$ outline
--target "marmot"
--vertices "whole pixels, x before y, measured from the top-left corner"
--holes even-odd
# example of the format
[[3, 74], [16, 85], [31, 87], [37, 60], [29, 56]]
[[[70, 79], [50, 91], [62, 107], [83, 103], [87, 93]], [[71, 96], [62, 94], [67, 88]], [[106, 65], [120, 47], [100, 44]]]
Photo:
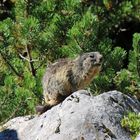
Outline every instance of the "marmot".
[[48, 110], [49, 109], [53, 106], [58, 104], [61, 102], [68, 96], [72, 93], [78, 90], [83, 89], [88, 85], [89, 85], [95, 76], [96, 75], [100, 72], [102, 59], [102, 55], [98, 52], [88, 52], [90, 53], [85, 53], [79, 56], [76, 59], [72, 60], [66, 59], [62, 59], [48, 66], [45, 74], [42, 81], [43, 89], [43, 94], [46, 105], [44, 106], [37, 106], [36, 108], [37, 112], [38, 112], [41, 114]]

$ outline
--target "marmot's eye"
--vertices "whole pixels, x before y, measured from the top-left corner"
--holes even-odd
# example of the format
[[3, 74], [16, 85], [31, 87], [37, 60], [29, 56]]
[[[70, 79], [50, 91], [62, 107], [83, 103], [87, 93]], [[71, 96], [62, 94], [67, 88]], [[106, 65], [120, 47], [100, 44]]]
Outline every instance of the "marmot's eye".
[[84, 57], [83, 60], [86, 60], [88, 58]]
[[91, 58], [92, 58], [96, 57], [93, 55], [88, 56]]

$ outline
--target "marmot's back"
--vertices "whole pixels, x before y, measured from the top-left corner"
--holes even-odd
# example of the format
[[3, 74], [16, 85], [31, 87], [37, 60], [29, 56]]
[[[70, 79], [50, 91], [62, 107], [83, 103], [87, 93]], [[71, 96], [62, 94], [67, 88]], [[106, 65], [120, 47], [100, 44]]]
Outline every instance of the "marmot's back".
[[52, 106], [53, 106], [59, 103], [63, 100], [69, 95], [73, 92], [80, 89], [84, 89], [92, 80], [100, 71], [102, 55], [98, 52], [88, 52], [90, 53], [85, 53], [82, 55], [73, 60], [63, 59], [49, 66], [48, 67], [42, 81], [43, 87], [43, 93], [46, 104], [46, 110]]
[[[57, 94], [66, 94], [63, 92], [67, 90], [68, 93], [68, 88], [69, 84], [68, 79], [68, 71], [72, 68], [73, 62], [73, 61], [67, 59], [63, 59], [61, 60], [60, 60], [48, 66], [48, 67], [44, 76], [43, 77], [42, 83], [43, 87], [43, 95], [46, 96], [46, 94], [52, 94], [50, 95]], [[61, 89], [61, 93], [60, 91]], [[57, 93], [58, 92], [60, 93]]]

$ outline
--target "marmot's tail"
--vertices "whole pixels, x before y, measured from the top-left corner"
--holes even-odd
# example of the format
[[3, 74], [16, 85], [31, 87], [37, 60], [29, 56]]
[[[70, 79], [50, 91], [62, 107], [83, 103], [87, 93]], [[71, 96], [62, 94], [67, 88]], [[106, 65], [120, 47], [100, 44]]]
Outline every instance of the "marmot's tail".
[[36, 110], [37, 114], [41, 115], [43, 113], [50, 109], [52, 106], [47, 105], [43, 106], [44, 105], [38, 105], [37, 107], [36, 105]]

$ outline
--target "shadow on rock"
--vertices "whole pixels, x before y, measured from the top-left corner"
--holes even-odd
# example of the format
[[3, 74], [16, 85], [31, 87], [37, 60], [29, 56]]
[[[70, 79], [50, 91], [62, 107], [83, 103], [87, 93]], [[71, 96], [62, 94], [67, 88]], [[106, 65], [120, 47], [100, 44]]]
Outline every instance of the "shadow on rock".
[[7, 129], [1, 132], [0, 133], [0, 140], [19, 140], [18, 137], [16, 130], [12, 129]]

